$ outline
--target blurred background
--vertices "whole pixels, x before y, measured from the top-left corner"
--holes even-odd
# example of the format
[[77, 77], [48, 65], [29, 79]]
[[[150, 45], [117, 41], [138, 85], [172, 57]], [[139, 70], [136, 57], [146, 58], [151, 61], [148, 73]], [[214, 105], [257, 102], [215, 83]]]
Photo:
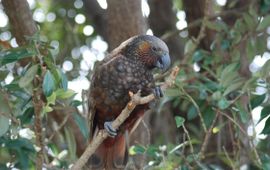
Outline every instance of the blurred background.
[[[86, 105], [89, 86], [95, 63], [102, 60], [109, 52], [129, 37], [139, 34], [157, 35], [167, 43], [173, 63], [181, 68], [173, 87], [166, 90], [165, 97], [161, 99], [156, 109], [148, 112], [130, 140], [129, 154], [131, 155], [128, 168], [135, 169], [270, 169], [270, 106], [269, 102], [270, 42], [270, 0], [264, 0], [109, 0], [20, 0], [0, 0], [0, 77], [1, 83], [0, 102], [0, 169], [35, 169], [37, 165], [35, 156], [41, 147], [43, 155], [42, 167], [46, 169], [67, 169], [80, 156], [86, 147], [89, 134], [85, 116], [87, 111]], [[26, 58], [34, 54], [40, 58], [51, 58], [44, 61], [52, 73], [53, 84], [57, 84], [57, 75], [60, 82], [59, 87], [42, 86], [44, 96], [40, 120], [41, 143], [37, 143], [36, 116], [35, 97], [35, 74], [42, 74], [42, 63]], [[50, 83], [50, 75], [46, 73], [42, 82]], [[159, 80], [164, 82], [165, 75]]]

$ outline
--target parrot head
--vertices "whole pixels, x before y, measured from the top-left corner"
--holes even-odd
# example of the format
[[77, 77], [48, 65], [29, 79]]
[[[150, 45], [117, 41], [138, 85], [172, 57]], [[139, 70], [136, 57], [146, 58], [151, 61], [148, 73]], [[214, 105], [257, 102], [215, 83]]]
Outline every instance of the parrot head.
[[140, 35], [131, 38], [128, 40], [126, 51], [128, 54], [127, 56], [133, 57], [134, 59], [138, 60], [146, 66], [146, 67], [150, 69], [157, 68], [161, 69], [163, 72], [167, 71], [170, 66], [171, 61], [170, 60], [169, 51], [167, 45], [160, 39], [154, 36], [148, 35]]

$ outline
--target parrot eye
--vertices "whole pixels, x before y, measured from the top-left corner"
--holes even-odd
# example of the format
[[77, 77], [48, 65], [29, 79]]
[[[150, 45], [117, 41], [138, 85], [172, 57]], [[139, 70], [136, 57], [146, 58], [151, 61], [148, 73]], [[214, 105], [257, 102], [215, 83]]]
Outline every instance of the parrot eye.
[[154, 51], [155, 51], [159, 50], [155, 47], [152, 47], [153, 52]]

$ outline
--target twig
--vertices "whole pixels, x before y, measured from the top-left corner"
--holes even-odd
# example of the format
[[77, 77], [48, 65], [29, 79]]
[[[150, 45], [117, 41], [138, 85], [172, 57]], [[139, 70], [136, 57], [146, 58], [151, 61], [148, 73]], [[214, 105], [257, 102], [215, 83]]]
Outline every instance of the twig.
[[44, 140], [42, 130], [42, 115], [44, 104], [43, 100], [42, 99], [42, 89], [41, 87], [44, 75], [46, 71], [46, 67], [42, 67], [42, 73], [41, 77], [37, 75], [35, 77], [33, 82], [34, 88], [33, 92], [32, 101], [34, 109], [34, 113], [35, 117], [34, 122], [34, 127], [36, 139], [36, 144], [37, 146], [40, 150], [37, 151], [36, 166], [35, 168], [38, 170], [42, 170], [45, 156], [44, 155]]
[[39, 149], [41, 150], [37, 151], [36, 165], [36, 169], [39, 170], [41, 170], [44, 160], [44, 154], [43, 156], [44, 146], [42, 132], [42, 122], [41, 113], [42, 115], [43, 102], [41, 99], [41, 89], [40, 87], [36, 89], [35, 89], [33, 93], [33, 104], [35, 113], [34, 128], [35, 126], [36, 143], [37, 147], [41, 148]]
[[207, 130], [206, 125], [203, 118], [202, 114], [198, 105], [195, 101], [185, 90], [181, 85], [180, 87], [179, 87], [184, 94], [192, 103], [195, 107], [198, 113], [200, 120], [201, 121], [204, 132], [207, 133]]
[[235, 120], [225, 113], [217, 109], [215, 110], [220, 113], [220, 114], [224, 116], [235, 124], [244, 135], [248, 136], [247, 132], [238, 124]]
[[224, 146], [222, 147], [226, 157], [228, 160], [233, 170], [236, 170], [237, 169], [233, 162], [229, 156], [229, 155], [225, 147]]
[[[188, 24], [188, 26], [180, 30], [177, 30], [169, 32], [161, 36], [161, 39], [165, 41], [181, 32], [189, 29], [192, 28], [199, 26], [203, 21], [203, 18], [200, 18]], [[249, 5], [245, 6], [240, 8], [227, 10], [226, 11], [222, 11], [219, 13], [215, 14], [211, 16], [209, 16], [209, 20], [212, 20], [218, 17], [228, 16], [233, 15], [239, 15], [243, 14], [241, 12], [247, 9], [248, 9]]]
[[[151, 101], [155, 98], [153, 94], [143, 97], [141, 97], [140, 92], [139, 90], [135, 95], [131, 92], [129, 92], [129, 97], [130, 95], [131, 99], [126, 106], [122, 111], [118, 117], [113, 121], [112, 126], [114, 129], [118, 129], [121, 124], [126, 120], [137, 105], [149, 103]], [[82, 155], [77, 161], [71, 169], [73, 170], [77, 170], [82, 169], [82, 168], [88, 160], [89, 158], [95, 151], [98, 147], [108, 136], [108, 132], [104, 130], [100, 130], [97, 135], [87, 147], [85, 151]], [[176, 67], [172, 69], [172, 71], [170, 75], [163, 85], [161, 87], [163, 90], [173, 85], [176, 77], [179, 71], [179, 69], [176, 65]]]
[[45, 143], [49, 143], [53, 138], [64, 126], [67, 122], [69, 118], [71, 115], [72, 114], [68, 114], [61, 123], [56, 130], [55, 129], [53, 133], [52, 133], [48, 139], [49, 140]]
[[209, 128], [207, 133], [206, 134], [204, 138], [204, 141], [203, 141], [199, 155], [199, 158], [202, 159], [205, 157], [204, 154], [206, 150], [208, 143], [212, 133], [212, 131], [219, 115], [219, 112], [217, 112], [215, 117], [212, 123], [210, 128]]
[[188, 131], [184, 125], [184, 123], [182, 126], [184, 131], [187, 136], [188, 141], [190, 148], [191, 153], [194, 159], [194, 160], [199, 167], [203, 168], [203, 167], [199, 161], [195, 156], [194, 150], [193, 146], [191, 142], [191, 138]]

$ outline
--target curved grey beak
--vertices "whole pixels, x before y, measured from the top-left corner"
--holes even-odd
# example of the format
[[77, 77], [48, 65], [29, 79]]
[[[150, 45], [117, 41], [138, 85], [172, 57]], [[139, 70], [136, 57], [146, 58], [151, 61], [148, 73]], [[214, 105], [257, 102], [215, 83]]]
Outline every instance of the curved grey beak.
[[163, 72], [167, 71], [170, 66], [171, 62], [170, 57], [168, 53], [167, 53], [163, 55], [162, 55], [156, 63], [155, 65], [156, 67], [161, 69]]

